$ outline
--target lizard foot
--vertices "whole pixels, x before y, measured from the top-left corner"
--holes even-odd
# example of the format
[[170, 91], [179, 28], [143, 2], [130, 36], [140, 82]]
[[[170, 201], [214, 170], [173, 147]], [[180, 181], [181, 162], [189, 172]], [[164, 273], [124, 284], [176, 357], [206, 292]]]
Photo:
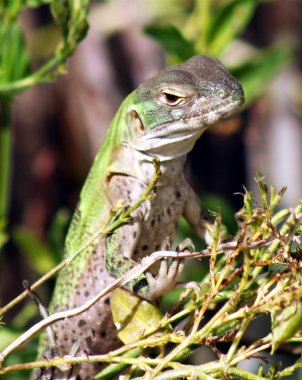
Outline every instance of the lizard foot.
[[[150, 272], [146, 272], [146, 277], [148, 284], [148, 288], [147, 299], [153, 300], [168, 292], [174, 288], [178, 279], [182, 272], [184, 267], [184, 260], [181, 258], [173, 258], [169, 267], [168, 263], [168, 259], [161, 259], [159, 270], [157, 275], [153, 276]], [[194, 246], [191, 240], [187, 238], [177, 246], [176, 252], [183, 252], [190, 249], [194, 250]], [[170, 242], [166, 239], [163, 243], [161, 248], [164, 250], [170, 249]]]
[[184, 267], [184, 260], [182, 259], [174, 258], [170, 266], [169, 267], [167, 259], [163, 259], [160, 261], [160, 265], [158, 273], [155, 277], [149, 272], [145, 273], [148, 284], [148, 293], [146, 299], [153, 300], [173, 289], [176, 283], [178, 278], [182, 272]]

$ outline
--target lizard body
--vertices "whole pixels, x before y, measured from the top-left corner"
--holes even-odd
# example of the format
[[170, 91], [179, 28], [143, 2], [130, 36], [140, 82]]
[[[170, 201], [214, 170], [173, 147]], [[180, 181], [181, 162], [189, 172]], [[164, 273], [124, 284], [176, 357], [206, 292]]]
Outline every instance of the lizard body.
[[[187, 153], [191, 150], [195, 142], [210, 124], [237, 111], [243, 102], [243, 92], [240, 84], [222, 65], [218, 60], [204, 56], [195, 56], [183, 64], [175, 65], [167, 68], [141, 85], [125, 99], [113, 120], [104, 142], [98, 153], [81, 193], [79, 202], [66, 238], [65, 255], [70, 256], [88, 241], [103, 224], [110, 210], [122, 199], [128, 205], [132, 205], [138, 200], [150, 182], [154, 171], [152, 160], [157, 156], [160, 160], [162, 174], [156, 189], [156, 197], [143, 203], [133, 214], [129, 223], [123, 225], [108, 236], [101, 236], [59, 273], [50, 309], [53, 312], [79, 306], [136, 264], [137, 259], [159, 250], [163, 241], [167, 237], [172, 240], [175, 234], [178, 219], [182, 214], [201, 237], [205, 236], [201, 226], [202, 210], [198, 199], [184, 178], [183, 169]], [[81, 332], [93, 329], [95, 333], [92, 342], [83, 342], [86, 352], [97, 354], [106, 353], [119, 345], [110, 311], [109, 298], [104, 298], [82, 315], [54, 324], [60, 355], [67, 354]], [[127, 285], [127, 289], [148, 300], [153, 300], [173, 287], [176, 280], [176, 273], [160, 273], [153, 282], [149, 281], [150, 274], [140, 276]], [[90, 364], [81, 366], [81, 379], [91, 379], [99, 367]], [[53, 375], [52, 379], [59, 379], [61, 375]]]

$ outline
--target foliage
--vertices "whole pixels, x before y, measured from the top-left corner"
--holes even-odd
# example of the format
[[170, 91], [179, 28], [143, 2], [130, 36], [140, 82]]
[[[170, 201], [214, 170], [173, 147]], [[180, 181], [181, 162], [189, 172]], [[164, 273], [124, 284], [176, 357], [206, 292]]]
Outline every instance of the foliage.
[[[257, 374], [238, 368], [238, 364], [247, 359], [255, 357], [265, 360], [259, 355], [270, 349], [273, 354], [282, 343], [297, 343], [302, 341], [301, 330], [302, 317], [301, 308], [302, 294], [301, 245], [302, 223], [302, 202], [294, 209], [275, 211], [286, 188], [282, 188], [278, 193], [273, 186], [268, 187], [263, 177], [258, 173], [257, 178], [261, 202], [256, 202], [252, 194], [246, 191], [243, 197], [243, 207], [237, 215], [239, 229], [236, 239], [230, 242], [221, 243], [221, 216], [217, 215], [212, 237], [213, 241], [207, 249], [200, 252], [184, 252], [183, 257], [198, 258], [208, 256], [210, 269], [200, 284], [191, 284], [181, 295], [178, 301], [165, 316], [161, 319], [155, 306], [132, 296], [117, 295], [118, 311], [119, 315], [115, 314], [115, 321], [120, 327], [121, 338], [126, 342], [125, 346], [107, 355], [89, 357], [81, 356], [49, 359], [20, 365], [8, 365], [0, 370], [0, 374], [43, 366], [80, 363], [86, 361], [98, 361], [112, 364], [95, 378], [102, 379], [111, 378], [127, 366], [131, 366], [128, 374], [129, 378], [145, 374], [144, 378], [167, 379], [196, 376], [201, 379], [232, 378], [260, 380], [265, 379], [279, 379], [295, 372], [301, 365], [301, 358], [297, 358], [295, 364], [285, 367], [269, 358], [270, 366], [266, 373], [261, 364]], [[264, 315], [270, 315], [272, 321], [270, 331], [250, 342], [245, 341], [244, 334], [252, 322]], [[180, 364], [180, 362], [202, 345], [209, 347], [217, 355], [217, 359], [202, 365]], [[116, 223], [125, 223], [125, 212], [129, 214], [129, 210], [117, 209], [108, 220], [108, 226], [105, 230], [114, 228]], [[148, 190], [135, 207], [152, 195], [152, 191], [158, 179], [157, 175]], [[132, 270], [132, 277], [127, 274], [117, 281], [115, 286], [119, 286], [138, 274]], [[228, 344], [223, 353], [219, 350], [222, 343]], [[4, 349], [1, 354], [5, 357], [12, 349]], [[68, 316], [76, 315], [70, 309]], [[59, 319], [67, 317], [65, 312]], [[31, 332], [26, 339], [32, 336]]]
[[[204, 54], [214, 56], [222, 60], [230, 70], [240, 81], [244, 89], [246, 101], [245, 106], [249, 105], [255, 98], [261, 94], [269, 80], [271, 80], [289, 58], [290, 54], [290, 49], [284, 46], [257, 49], [245, 46], [245, 50], [249, 53], [242, 57], [238, 53], [238, 49], [232, 47], [247, 26], [261, 0], [228, 0], [224, 1], [210, 0], [195, 1], [193, 11], [186, 17], [184, 25], [159, 23], [145, 27], [146, 33], [155, 39], [162, 45], [166, 52], [170, 63], [177, 63], [186, 60], [194, 54]], [[232, 60], [228, 59], [228, 55], [232, 55]], [[233, 62], [228, 65], [228, 61]]]
[[[39, 83], [47, 82], [53, 80], [59, 75], [64, 72], [67, 59], [74, 51], [76, 47], [85, 36], [88, 28], [87, 18], [88, 6], [89, 0], [59, 0], [47, 1], [43, 0], [25, 1], [19, 0], [14, 2], [6, 1], [0, 3], [0, 109], [2, 118], [0, 128], [0, 171], [1, 175], [0, 188], [0, 248], [7, 240], [7, 235], [5, 231], [7, 223], [7, 215], [9, 211], [10, 192], [11, 148], [10, 115], [10, 109], [11, 99], [14, 94]], [[27, 7], [37, 7], [42, 5], [49, 1], [55, 22], [62, 35], [62, 39], [57, 48], [50, 59], [35, 71], [28, 75], [29, 69], [29, 57], [21, 30], [19, 19], [20, 13]]]
[[[282, 369], [272, 366], [266, 374], [260, 366], [257, 376], [239, 369], [236, 365], [246, 358], [252, 358], [268, 348], [275, 352], [282, 343], [301, 342], [301, 255], [298, 237], [301, 233], [301, 204], [294, 210], [287, 209], [276, 212], [276, 207], [281, 197], [272, 186], [269, 192], [263, 179], [258, 176], [261, 198], [261, 204], [256, 203], [249, 191], [244, 194], [244, 206], [239, 215], [240, 225], [235, 248], [220, 251], [219, 232], [220, 217], [217, 217], [214, 241], [208, 252], [210, 256], [210, 272], [206, 274], [199, 286], [185, 291], [178, 302], [162, 320], [152, 304], [149, 309], [138, 315], [143, 327], [138, 330], [139, 340], [127, 342], [126, 346], [110, 354], [99, 357], [100, 361], [115, 363], [108, 367], [98, 378], [110, 378], [123, 367], [130, 365], [129, 378], [143, 370], [146, 376], [162, 379], [196, 376], [203, 379], [222, 378], [236, 378], [257, 379], [286, 377], [302, 365], [299, 358], [292, 366]], [[0, 132], [0, 250], [10, 238], [25, 252], [33, 270], [40, 275], [50, 270], [60, 256], [68, 215], [60, 212], [55, 217], [49, 231], [49, 243], [41, 242], [24, 228], [14, 228], [10, 237], [7, 229], [11, 187], [11, 101], [16, 94], [40, 83], [50, 82], [66, 71], [66, 62], [87, 32], [87, 17], [89, 0], [18, 0], [0, 2], [0, 111], [1, 115]], [[146, 33], [156, 39], [164, 48], [170, 63], [180, 62], [195, 54], [208, 54], [227, 61], [226, 56], [248, 24], [260, 0], [195, 0], [192, 11], [186, 14], [184, 25], [162, 21], [146, 27]], [[272, 46], [265, 49], [250, 49], [248, 55], [234, 60], [229, 67], [242, 83], [244, 87], [248, 105], [262, 92], [267, 83], [282, 66], [291, 53], [288, 49]], [[37, 7], [48, 5], [61, 36], [60, 42], [50, 58], [37, 69], [31, 70], [30, 57], [20, 25], [20, 14], [26, 8]], [[17, 339], [24, 327], [36, 315], [36, 309], [28, 302], [8, 327], [1, 326], [0, 350]], [[272, 322], [270, 333], [255, 342], [246, 345], [243, 335], [252, 321], [264, 314], [269, 314]], [[192, 366], [177, 363], [201, 345], [207, 345], [218, 355], [217, 360], [204, 365]], [[26, 345], [25, 350], [12, 355], [14, 361], [23, 362], [33, 360], [35, 342]], [[23, 363], [20, 368], [12, 367], [10, 356], [0, 374], [16, 373], [16, 380], [21, 378], [17, 369], [26, 369]], [[124, 212], [122, 208], [113, 212], [111, 223], [123, 222]], [[52, 364], [88, 361], [86, 357], [54, 360]], [[157, 323], [148, 329], [148, 321], [143, 320], [144, 314], [155, 316]], [[1, 309], [1, 315], [25, 297], [26, 292], [6, 307]], [[63, 262], [43, 278], [39, 285], [67, 263]], [[227, 353], [222, 354], [217, 347], [221, 343], [229, 344]], [[262, 245], [253, 249], [249, 248], [252, 243], [261, 241]], [[152, 346], [154, 358], [148, 357]], [[40, 364], [34, 362], [31, 368]]]
[[[74, 0], [70, 1], [66, 0], [52, 1], [38, 0], [25, 2], [20, 0], [15, 2], [3, 2], [0, 9], [0, 16], [2, 20], [0, 32], [1, 40], [1, 55], [0, 96], [4, 97], [14, 92], [23, 90], [38, 83], [46, 82], [54, 79], [65, 70], [64, 66], [68, 57], [73, 53], [76, 47], [85, 36], [88, 28], [87, 16], [89, 0]], [[27, 54], [26, 47], [20, 35], [20, 29], [18, 17], [23, 9], [27, 6], [36, 7], [49, 2], [50, 4], [52, 13], [56, 24], [62, 35], [62, 40], [53, 55], [44, 65], [28, 76], [24, 78], [26, 64], [28, 59]], [[7, 36], [12, 36], [8, 40]]]

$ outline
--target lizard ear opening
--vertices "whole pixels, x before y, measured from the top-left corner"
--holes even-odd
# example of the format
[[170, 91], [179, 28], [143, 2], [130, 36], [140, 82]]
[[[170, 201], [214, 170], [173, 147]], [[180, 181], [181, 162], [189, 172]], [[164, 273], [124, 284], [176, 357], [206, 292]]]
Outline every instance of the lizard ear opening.
[[136, 132], [143, 133], [144, 131], [144, 127], [142, 122], [136, 110], [131, 110], [128, 115], [129, 125], [130, 127], [134, 128]]

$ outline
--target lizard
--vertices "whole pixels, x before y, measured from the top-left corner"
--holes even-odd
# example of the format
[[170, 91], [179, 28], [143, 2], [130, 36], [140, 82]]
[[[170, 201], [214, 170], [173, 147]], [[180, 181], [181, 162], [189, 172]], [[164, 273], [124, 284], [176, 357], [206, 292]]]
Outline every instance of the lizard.
[[[138, 200], [150, 182], [154, 173], [153, 159], [157, 157], [160, 161], [161, 175], [156, 188], [156, 196], [146, 201], [134, 211], [129, 222], [122, 225], [108, 235], [99, 237], [59, 273], [50, 307], [51, 313], [79, 306], [126, 272], [142, 258], [160, 249], [162, 243], [167, 237], [172, 241], [176, 232], [177, 221], [182, 214], [201, 239], [205, 237], [205, 230], [201, 223], [204, 211], [197, 196], [184, 177], [183, 170], [187, 155], [208, 126], [238, 111], [244, 101], [243, 90], [238, 80], [229, 73], [219, 60], [208, 56], [196, 55], [184, 63], [170, 66], [144, 82], [124, 100], [113, 119], [103, 143], [97, 154], [80, 194], [80, 198], [66, 237], [65, 246], [65, 257], [69, 257], [88, 241], [103, 224], [110, 211], [120, 200], [130, 206]], [[111, 316], [110, 300], [107, 296], [81, 315], [58, 322], [53, 326], [60, 355], [66, 355], [80, 334], [90, 330], [94, 330], [94, 339], [82, 342], [83, 349], [90, 354], [104, 354], [120, 345]], [[125, 288], [146, 300], [152, 301], [173, 288], [181, 269], [180, 260], [174, 259], [169, 269], [163, 259], [156, 273], [149, 271], [128, 283]], [[90, 363], [80, 366], [80, 379], [91, 379], [99, 369], [99, 365]], [[59, 370], [54, 369], [51, 379], [68, 378], [58, 374]], [[45, 341], [40, 346], [40, 351], [45, 351]]]

